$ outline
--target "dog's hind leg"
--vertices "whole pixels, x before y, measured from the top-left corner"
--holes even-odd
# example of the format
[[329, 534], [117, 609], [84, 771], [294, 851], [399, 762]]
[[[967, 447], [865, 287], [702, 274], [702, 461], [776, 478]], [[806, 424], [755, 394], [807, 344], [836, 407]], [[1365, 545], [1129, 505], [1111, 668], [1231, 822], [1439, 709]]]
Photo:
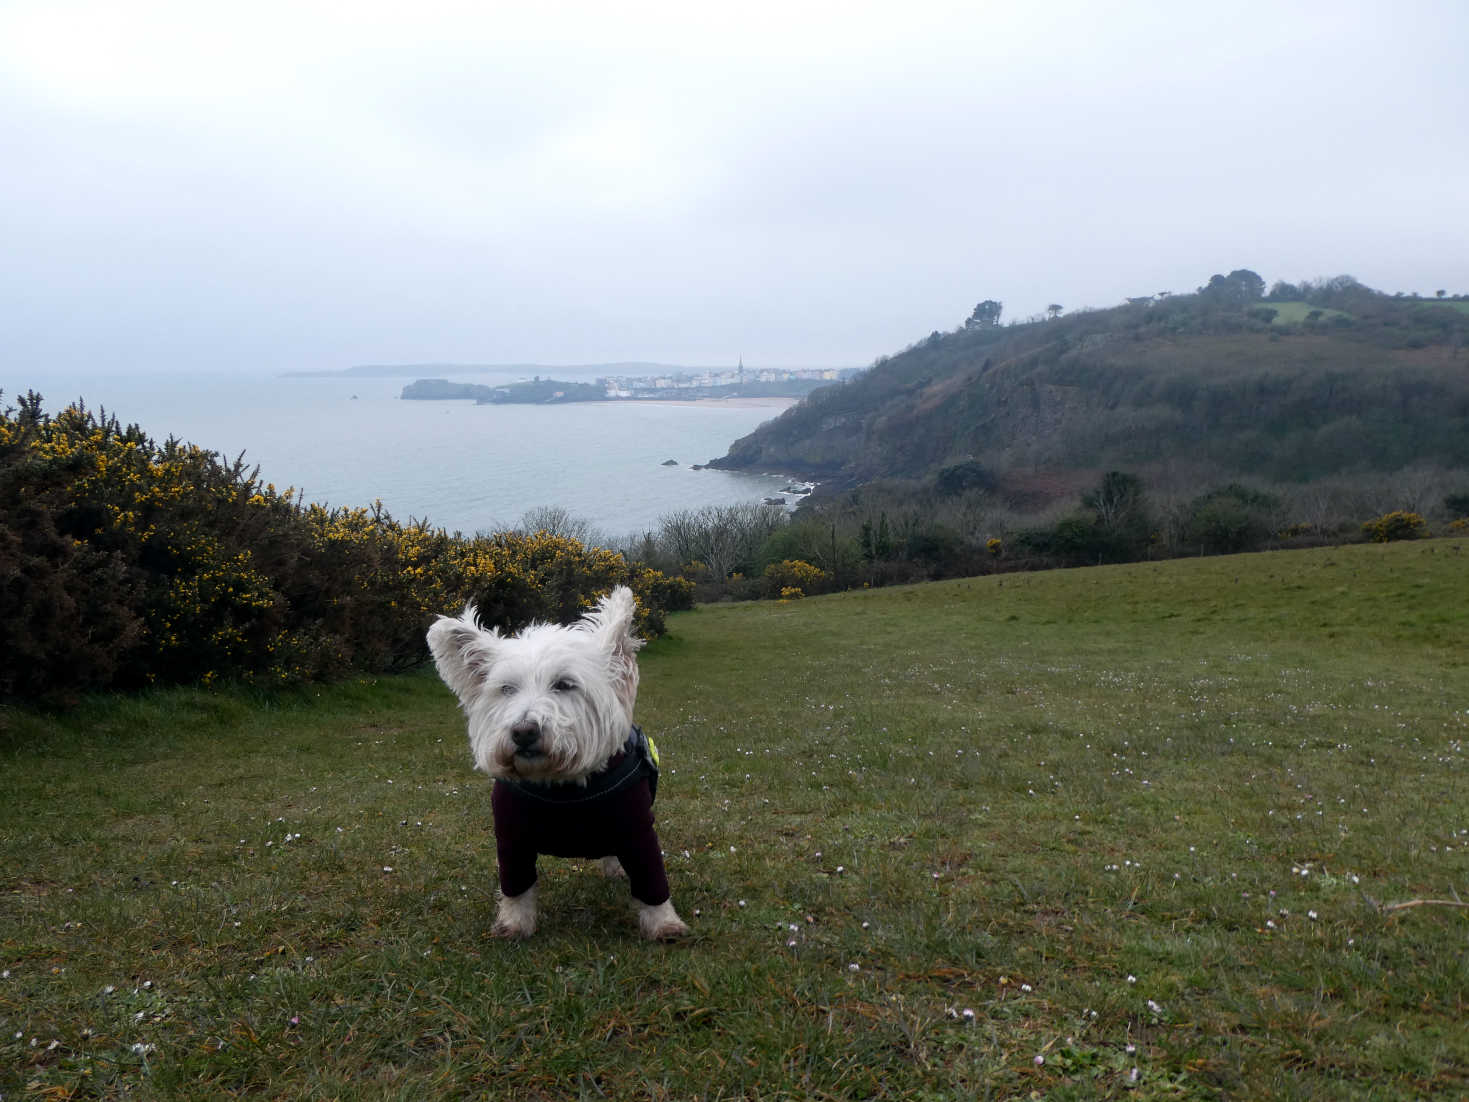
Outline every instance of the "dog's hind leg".
[[608, 879], [627, 878], [627, 874], [620, 860], [615, 856], [608, 856], [600, 859], [600, 865], [603, 875]]

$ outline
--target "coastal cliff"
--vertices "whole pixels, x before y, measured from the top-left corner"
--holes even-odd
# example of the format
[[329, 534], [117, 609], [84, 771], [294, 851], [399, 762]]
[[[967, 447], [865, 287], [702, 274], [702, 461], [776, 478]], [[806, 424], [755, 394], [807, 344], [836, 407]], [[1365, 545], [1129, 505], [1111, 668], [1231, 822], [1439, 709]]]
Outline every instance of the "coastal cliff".
[[1186, 489], [1202, 480], [1252, 479], [1295, 484], [1338, 475], [1401, 470], [1416, 464], [1455, 469], [1469, 468], [1469, 385], [1463, 349], [1469, 340], [1469, 300], [1427, 300], [1385, 295], [1341, 276], [1318, 286], [1288, 287], [1269, 298], [1225, 299], [1204, 287], [1198, 294], [1139, 299], [1119, 307], [1002, 326], [995, 322], [933, 334], [849, 381], [823, 388], [737, 442], [709, 466], [729, 470], [777, 470], [843, 488], [890, 478], [926, 484], [959, 470], [981, 470], [1004, 486], [1045, 473], [1063, 489], [1111, 468], [1140, 472], [1158, 486]]

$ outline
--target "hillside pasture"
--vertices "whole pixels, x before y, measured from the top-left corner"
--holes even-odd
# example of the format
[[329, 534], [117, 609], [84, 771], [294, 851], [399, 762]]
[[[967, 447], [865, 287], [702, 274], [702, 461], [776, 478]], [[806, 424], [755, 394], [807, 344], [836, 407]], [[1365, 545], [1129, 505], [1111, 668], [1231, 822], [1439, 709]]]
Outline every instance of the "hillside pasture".
[[1275, 301], [1271, 300], [1260, 304], [1277, 312], [1271, 323], [1275, 325], [1297, 325], [1305, 322], [1308, 315], [1314, 311], [1318, 313], [1321, 321], [1328, 322], [1337, 317], [1350, 318], [1350, 314], [1337, 309], [1318, 307], [1302, 300], [1288, 301]]
[[542, 929], [526, 944], [491, 940], [494, 873], [487, 783], [470, 771], [460, 715], [432, 672], [285, 692], [176, 690], [91, 700], [69, 717], [0, 711], [7, 796], [0, 845], [0, 1088], [4, 1097], [639, 1098], [1455, 1098], [1469, 1093], [1469, 910], [1469, 676], [1464, 639], [1469, 540], [1436, 540], [1003, 576], [678, 613], [644, 655], [639, 717], [665, 759], [657, 812], [676, 902], [696, 933], [676, 946], [641, 943], [622, 888], [576, 862], [542, 862]]
[[1447, 307], [1462, 313], [1469, 314], [1469, 300], [1461, 298], [1457, 299], [1449, 299], [1423, 299], [1422, 304], [1428, 306], [1440, 306]]

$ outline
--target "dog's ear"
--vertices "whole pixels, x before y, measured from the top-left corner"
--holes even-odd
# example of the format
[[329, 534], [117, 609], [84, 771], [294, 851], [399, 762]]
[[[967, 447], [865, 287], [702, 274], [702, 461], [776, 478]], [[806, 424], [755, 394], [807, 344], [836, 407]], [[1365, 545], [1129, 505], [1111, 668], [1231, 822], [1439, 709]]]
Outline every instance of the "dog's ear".
[[631, 590], [626, 586], [618, 586], [599, 601], [597, 607], [583, 616], [580, 626], [596, 635], [607, 650], [615, 654], [620, 653], [632, 658], [643, 643], [634, 633], [633, 626], [636, 613], [635, 600]]
[[580, 627], [595, 634], [608, 656], [611, 672], [617, 687], [617, 693], [630, 718], [633, 712], [639, 679], [636, 653], [643, 643], [634, 633], [633, 624], [636, 612], [636, 604], [631, 590], [625, 586], [619, 586], [599, 601], [598, 606], [583, 617]]
[[485, 631], [478, 626], [475, 607], [471, 603], [458, 618], [442, 616], [432, 625], [427, 634], [427, 642], [441, 678], [451, 688], [462, 703], [467, 703], [482, 683], [498, 652], [502, 637], [495, 631]]

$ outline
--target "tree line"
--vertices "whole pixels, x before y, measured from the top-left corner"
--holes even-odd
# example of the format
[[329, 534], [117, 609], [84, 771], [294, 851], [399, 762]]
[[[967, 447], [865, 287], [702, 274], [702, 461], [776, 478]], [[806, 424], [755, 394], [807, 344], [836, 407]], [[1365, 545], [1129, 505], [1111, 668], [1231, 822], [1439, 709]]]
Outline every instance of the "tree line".
[[[1153, 493], [1139, 474], [1108, 471], [1087, 488], [1036, 513], [1010, 507], [975, 463], [947, 467], [933, 483], [878, 482], [805, 503], [793, 515], [774, 505], [711, 506], [664, 515], [655, 529], [619, 539], [596, 533], [558, 509], [530, 512], [521, 525], [545, 525], [609, 546], [668, 575], [688, 579], [699, 602], [791, 596], [983, 574], [1330, 545], [1388, 539], [1469, 535], [1469, 482], [1450, 472], [1424, 466], [1381, 476], [1327, 479], [1307, 485], [1228, 482], [1187, 493]], [[791, 583], [800, 566], [811, 568], [798, 585]]]

